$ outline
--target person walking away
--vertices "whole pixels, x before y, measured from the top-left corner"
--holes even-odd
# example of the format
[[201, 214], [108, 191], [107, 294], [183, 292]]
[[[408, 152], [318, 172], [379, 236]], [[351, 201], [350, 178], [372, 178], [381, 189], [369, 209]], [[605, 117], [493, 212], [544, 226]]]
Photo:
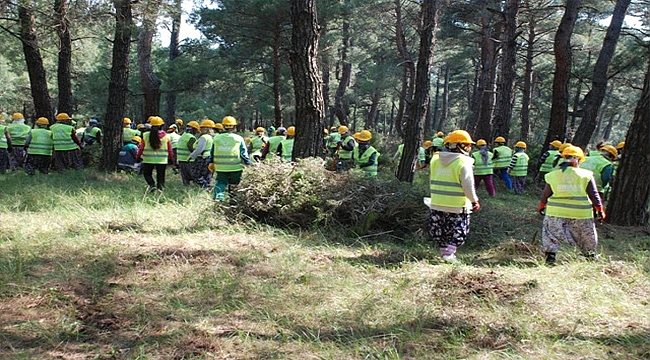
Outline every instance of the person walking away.
[[470, 230], [470, 213], [480, 210], [480, 204], [475, 189], [472, 166], [473, 160], [469, 155], [473, 142], [469, 134], [463, 130], [454, 130], [444, 140], [444, 146], [446, 150], [433, 155], [430, 165], [430, 197], [429, 234], [432, 240], [437, 243], [443, 260], [452, 263], [458, 263], [456, 256], [457, 249], [465, 243]]
[[189, 155], [195, 150], [197, 141], [196, 136], [200, 130], [200, 124], [196, 121], [189, 121], [183, 133], [178, 141], [177, 150], [177, 160], [183, 185], [189, 186], [192, 181], [196, 181], [192, 172], [194, 160]]
[[256, 136], [251, 139], [251, 156], [253, 160], [258, 162], [262, 161], [262, 152], [267, 143], [268, 143], [269, 139], [266, 135], [266, 129], [262, 127], [257, 127], [255, 131], [256, 131]]
[[51, 166], [54, 146], [52, 131], [48, 129], [49, 121], [46, 117], [41, 117], [36, 120], [35, 127], [31, 131], [27, 138], [25, 145], [27, 149], [27, 159], [24, 167], [25, 171], [28, 175], [34, 175], [37, 170], [44, 174], [48, 174]]
[[604, 145], [606, 145], [605, 141], [599, 141], [595, 146], [595, 147], [592, 151], [591, 149], [587, 155], [588, 157], [592, 156], [599, 157], [602, 149]]
[[177, 128], [179, 135], [182, 135], [184, 132], [184, 122], [181, 118], [175, 120], [175, 124]]
[[230, 193], [241, 181], [243, 169], [242, 163], [246, 165], [251, 165], [246, 146], [243, 138], [235, 133], [237, 122], [235, 118], [231, 116], [225, 116], [222, 122], [226, 132], [215, 136], [211, 153], [209, 169], [216, 172], [216, 179], [213, 191], [213, 199], [219, 201], [225, 201], [226, 191]]
[[[172, 149], [174, 155], [174, 159], [177, 159], [177, 152], [178, 140], [180, 139], [181, 135], [178, 134], [178, 128], [176, 124], [171, 124], [166, 131], [167, 134], [170, 138]], [[169, 163], [173, 164], [172, 167], [174, 174], [179, 174], [178, 163], [170, 160], [169, 158]]]
[[326, 137], [326, 145], [328, 152], [329, 157], [334, 158], [338, 149], [337, 145], [341, 139], [341, 137], [337, 130], [338, 130], [336, 126], [332, 126], [329, 131], [329, 135], [327, 136]]
[[553, 140], [549, 145], [549, 149], [543, 153], [540, 157], [539, 161], [540, 165], [539, 172], [536, 178], [539, 182], [543, 182], [546, 174], [554, 170], [553, 164], [555, 160], [560, 154], [559, 148], [563, 145], [559, 140]]
[[10, 167], [9, 153], [13, 150], [12, 148], [11, 137], [8, 130], [7, 126], [2, 123], [2, 115], [0, 115], [0, 174], [5, 174]]
[[131, 142], [132, 138], [135, 136], [140, 136], [140, 132], [137, 130], [132, 128], [132, 122], [130, 118], [126, 117], [124, 118], [123, 119], [123, 144], [127, 144]]
[[212, 173], [208, 170], [208, 166], [210, 158], [210, 152], [212, 148], [213, 140], [213, 130], [215, 125], [213, 121], [209, 119], [205, 119], [201, 122], [200, 127], [201, 135], [199, 136], [195, 150], [190, 155], [190, 157], [194, 162], [192, 167], [194, 180], [204, 189], [209, 189], [212, 181]]
[[445, 135], [442, 131], [438, 131], [436, 135], [437, 136], [432, 139], [432, 146], [434, 147], [434, 151], [433, 152], [441, 151], [443, 149], [444, 145], [444, 139]]
[[349, 170], [354, 164], [352, 157], [352, 153], [356, 145], [354, 138], [350, 134], [349, 128], [343, 125], [338, 128], [338, 132], [342, 138], [337, 146], [338, 147], [338, 151], [337, 155], [338, 159], [337, 166], [337, 172], [341, 172]]
[[262, 154], [262, 159], [264, 159], [269, 155], [274, 156], [277, 154], [277, 150], [279, 145], [286, 137], [286, 128], [281, 126], [277, 128], [274, 136], [269, 137], [267, 144], [263, 149]]
[[506, 144], [506, 139], [500, 136], [494, 140], [495, 146], [493, 150], [494, 172], [499, 178], [503, 180], [508, 190], [512, 190], [513, 188], [512, 182], [508, 173], [508, 167], [512, 159], [513, 151]]
[[370, 145], [370, 141], [372, 138], [372, 133], [367, 130], [362, 130], [355, 138], [359, 145], [353, 149], [353, 160], [356, 166], [358, 166], [363, 172], [366, 177], [373, 178], [377, 177], [378, 171], [378, 162], [380, 154], [374, 147]]
[[589, 170], [593, 172], [599, 194], [602, 200], [604, 196], [605, 189], [613, 179], [613, 163], [617, 157], [618, 153], [615, 147], [608, 145], [602, 145], [600, 154], [587, 157], [585, 161], [579, 165], [581, 168]]
[[285, 139], [281, 141], [278, 147], [276, 155], [280, 156], [281, 160], [285, 162], [292, 162], [292, 156], [293, 148], [295, 140], [295, 127], [290, 125], [287, 129], [286, 134], [287, 135]]
[[562, 242], [577, 245], [584, 256], [589, 260], [595, 259], [598, 241], [594, 218], [594, 212], [603, 222], [606, 217], [594, 178], [594, 174], [590, 171], [579, 167], [580, 162], [585, 161], [584, 152], [579, 148], [572, 145], [563, 150], [561, 155], [564, 160], [560, 169], [549, 172], [545, 177], [546, 184], [542, 194], [538, 210], [544, 217], [542, 231], [542, 247], [545, 254], [545, 261], [547, 265], [554, 265], [556, 261], [556, 254]]
[[[147, 193], [156, 190], [163, 191], [165, 184], [165, 172], [169, 158], [173, 158], [173, 154], [170, 139], [162, 129], [164, 122], [162, 118], [158, 116], [151, 116], [147, 119], [151, 126], [151, 130], [144, 133], [142, 138], [143, 140], [139, 147], [136, 159], [142, 159], [142, 170], [143, 176], [148, 186]], [[154, 169], [156, 172], [156, 179], [154, 182], [153, 173]]]
[[496, 193], [495, 187], [493, 181], [493, 153], [488, 150], [487, 143], [484, 139], [479, 139], [476, 143], [479, 150], [472, 153], [472, 157], [474, 158], [474, 166], [473, 170], [475, 187], [476, 187], [477, 192], [482, 180], [485, 184], [485, 188], [489, 196], [494, 197]]
[[430, 140], [428, 140], [423, 143], [423, 147], [425, 152], [425, 160], [423, 165], [422, 168], [424, 168], [428, 167], [432, 156], [434, 152], [433, 142]]
[[12, 141], [12, 151], [9, 155], [10, 165], [12, 172], [19, 168], [23, 168], [26, 156], [25, 143], [27, 138], [31, 131], [31, 127], [25, 124], [25, 119], [22, 113], [14, 113], [12, 116], [12, 123], [7, 128]]
[[99, 127], [99, 122], [95, 119], [91, 119], [88, 124], [83, 133], [81, 141], [83, 145], [82, 150], [82, 155], [85, 166], [93, 166], [98, 164], [101, 154], [102, 133]]
[[139, 136], [134, 136], [128, 143], [123, 146], [118, 154], [118, 170], [126, 171], [128, 173], [134, 171], [140, 174], [141, 163], [137, 161], [138, 148], [142, 140]]
[[81, 151], [82, 144], [76, 135], [75, 129], [71, 124], [72, 118], [66, 113], [58, 113], [55, 118], [57, 122], [50, 127], [53, 137], [54, 145], [53, 162], [55, 171], [61, 171], [72, 168], [78, 170], [83, 169], [83, 163]]
[[512, 157], [511, 161], [508, 167], [508, 173], [511, 177], [514, 190], [515, 194], [522, 195], [524, 192], [526, 181], [528, 167], [529, 157], [525, 152], [527, 145], [524, 141], [518, 141], [515, 145], [515, 152]]

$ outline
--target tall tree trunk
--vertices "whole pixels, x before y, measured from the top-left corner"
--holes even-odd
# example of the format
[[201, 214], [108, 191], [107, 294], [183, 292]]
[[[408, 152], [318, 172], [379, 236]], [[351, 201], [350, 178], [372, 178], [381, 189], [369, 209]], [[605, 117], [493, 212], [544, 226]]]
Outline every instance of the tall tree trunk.
[[573, 144], [584, 147], [588, 145], [596, 125], [598, 111], [601, 105], [605, 95], [607, 84], [607, 70], [614, 55], [615, 50], [627, 9], [631, 0], [617, 0], [612, 17], [611, 21], [607, 30], [600, 53], [595, 65], [592, 80], [592, 88], [585, 97], [582, 120], [573, 139]]
[[519, 0], [507, 0], [505, 5], [504, 16], [505, 20], [504, 24], [503, 45], [503, 55], [500, 69], [501, 73], [501, 80], [497, 87], [497, 105], [493, 123], [493, 138], [502, 134], [507, 137], [510, 131], [513, 104], [515, 93], [517, 45], [516, 41], [518, 36], [517, 30], [518, 24]]
[[35, 28], [35, 23], [32, 9], [21, 5], [18, 8], [20, 23], [20, 35], [29, 77], [32, 96], [37, 117], [45, 117], [49, 119], [53, 119], [53, 112], [50, 95], [48, 90], [46, 72], [41, 55]]
[[[493, 24], [491, 13], [486, 11], [482, 19], [481, 62], [479, 81], [476, 91], [476, 95], [473, 108], [473, 112], [477, 122], [474, 131], [474, 137], [488, 139], [491, 137], [492, 129], [492, 118], [496, 96], [495, 88], [497, 63], [497, 51], [494, 39], [499, 39], [503, 27], [501, 23]], [[507, 137], [508, 134], [498, 134], [498, 136], [503, 136]]]
[[324, 120], [324, 102], [322, 92], [322, 82], [317, 62], [318, 52], [319, 26], [317, 22], [316, 0], [293, 0], [291, 4], [292, 36], [291, 65], [295, 96], [296, 108], [296, 135], [293, 153], [293, 159], [321, 156], [322, 148]]
[[366, 128], [371, 129], [377, 129], [377, 121], [379, 110], [379, 105], [381, 98], [381, 90], [377, 88], [371, 94], [371, 99], [370, 108], [367, 115], [366, 122]]
[[151, 62], [151, 54], [153, 37], [156, 31], [155, 25], [160, 5], [160, 0], [147, 0], [143, 9], [142, 24], [138, 39], [138, 47], [137, 51], [139, 75], [141, 86], [144, 96], [144, 116], [145, 120], [150, 116], [160, 116], [161, 81], [155, 76]]
[[117, 169], [118, 155], [122, 145], [122, 122], [125, 112], [128, 93], [129, 56], [131, 41], [131, 36], [133, 29], [131, 0], [114, 0], [114, 6], [116, 10], [115, 18], [116, 16], [115, 34], [113, 44], [112, 64], [107, 107], [106, 116], [104, 120], [103, 139], [102, 144], [103, 149], [99, 169], [105, 171], [113, 171]]
[[[323, 99], [324, 103], [325, 115], [328, 120], [328, 131], [330, 126], [334, 126], [334, 118], [332, 109], [330, 109], [329, 98], [330, 89], [329, 85], [330, 77], [330, 67], [329, 60], [327, 56], [321, 56], [321, 69], [323, 84]], [[323, 30], [323, 34], [326, 32]]]
[[422, 142], [423, 134], [423, 125], [425, 121], [429, 101], [430, 83], [430, 75], [431, 65], [435, 43], [435, 32], [437, 27], [439, 12], [442, 1], [436, 0], [425, 0], [422, 2], [423, 24], [420, 34], [419, 57], [418, 55], [415, 92], [413, 102], [412, 113], [408, 119], [405, 134], [405, 139], [403, 152], [397, 172], [397, 180], [404, 182], [412, 182], [417, 163], [417, 157], [418, 149]]
[[609, 202], [607, 206], [608, 222], [613, 224], [625, 226], [647, 226], [649, 216], [648, 211], [648, 203], [650, 199], [650, 182], [638, 180], [645, 179], [650, 172], [650, 61], [649, 61], [641, 97], [635, 110], [634, 117], [629, 127], [625, 141], [625, 152], [620, 162]]
[[449, 114], [449, 91], [450, 73], [449, 66], [447, 65], [445, 66], [444, 79], [443, 93], [442, 100], [442, 107], [441, 112], [440, 119], [437, 126], [437, 131], [443, 131], [444, 126], [448, 118]]
[[282, 95], [280, 87], [281, 77], [281, 57], [280, 50], [283, 45], [281, 36], [282, 32], [283, 22], [276, 22], [274, 30], [273, 55], [273, 86], [274, 108], [274, 125], [276, 128], [283, 125], [282, 106]]
[[350, 83], [352, 68], [352, 64], [347, 59], [348, 50], [350, 45], [350, 34], [348, 17], [351, 11], [350, 6], [350, 0], [345, 0], [345, 8], [342, 29], [342, 45], [339, 52], [340, 54], [339, 65], [341, 69], [341, 76], [339, 80], [339, 84], [336, 91], [335, 96], [334, 112], [341, 125], [348, 125], [349, 107], [349, 103], [344, 99], [345, 92]]
[[54, 5], [54, 9], [56, 16], [57, 23], [56, 28], [59, 39], [59, 48], [57, 74], [58, 92], [58, 112], [73, 113], [72, 93], [71, 74], [72, 52], [72, 43], [67, 14], [66, 0], [55, 0]]
[[425, 125], [425, 136], [428, 131], [434, 131], [438, 121], [439, 115], [439, 100], [440, 96], [441, 78], [443, 70], [441, 66], [437, 71], [436, 80], [435, 91], [433, 103], [433, 112], [431, 112], [431, 106], [429, 106], [428, 113], [432, 115], [427, 117], [427, 122]]
[[396, 37], [396, 43], [398, 51], [403, 61], [404, 68], [402, 78], [402, 85], [400, 93], [400, 98], [397, 115], [394, 120], [395, 126], [400, 137], [404, 137], [403, 123], [410, 117], [415, 81], [415, 63], [413, 58], [406, 45], [405, 33], [402, 15], [402, 0], [394, 0], [395, 6], [395, 13], [396, 21], [395, 25]]
[[[181, 22], [182, 8], [182, 0], [174, 0], [174, 4], [172, 18], [172, 25], [169, 48], [169, 57], [170, 63], [173, 63], [176, 58], [180, 56], [179, 41], [180, 43], [179, 35]], [[170, 89], [165, 96], [166, 109], [165, 112], [165, 122], [169, 125], [175, 123], [176, 113], [176, 109], [177, 93], [175, 89]]]
[[551, 116], [545, 142], [543, 144], [543, 150], [548, 148], [548, 144], [552, 141], [558, 139], [566, 139], [566, 124], [569, 96], [569, 86], [572, 63], [572, 56], [570, 42], [574, 27], [577, 19], [578, 9], [583, 0], [566, 0], [565, 12], [562, 18], [555, 36], [554, 43], [554, 51], [556, 63], [553, 81], [553, 87], [551, 111]]
[[[524, 81], [522, 92], [522, 108], [520, 114], [521, 125], [519, 138], [523, 141], [527, 142], [529, 138], [530, 128], [530, 115], [533, 86], [533, 75], [534, 47], [536, 39], [536, 26], [535, 15], [531, 12], [529, 12], [528, 21], [528, 31], [526, 43], [526, 57], [523, 77]], [[530, 8], [529, 1], [526, 1], [526, 7]]]

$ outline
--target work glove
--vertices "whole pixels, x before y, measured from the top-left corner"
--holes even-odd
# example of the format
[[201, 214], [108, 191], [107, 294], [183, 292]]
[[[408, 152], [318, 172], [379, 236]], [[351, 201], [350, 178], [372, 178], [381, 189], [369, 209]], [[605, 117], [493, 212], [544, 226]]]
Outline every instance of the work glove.
[[477, 201], [471, 203], [472, 207], [472, 209], [471, 207], [472, 212], [476, 212], [476, 211], [480, 210], [481, 207], [479, 202]]
[[603, 206], [601, 205], [602, 206], [596, 206], [595, 208], [597, 220], [598, 218], [602, 224], [606, 219], [606, 215]]
[[545, 216], [546, 212], [546, 203], [540, 202], [538, 209], [538, 213], [543, 216]]
[[209, 163], [208, 166], [208, 170], [213, 173], [214, 173], [215, 169], [215, 164], [213, 163]]

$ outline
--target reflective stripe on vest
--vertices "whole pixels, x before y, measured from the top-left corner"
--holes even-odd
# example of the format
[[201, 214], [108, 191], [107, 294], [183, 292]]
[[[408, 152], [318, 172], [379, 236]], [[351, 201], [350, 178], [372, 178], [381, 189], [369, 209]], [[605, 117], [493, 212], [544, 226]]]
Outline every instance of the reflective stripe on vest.
[[545, 176], [545, 179], [553, 191], [553, 195], [548, 200], [546, 211], [546, 215], [564, 218], [575, 219], [589, 219], [593, 217], [591, 202], [586, 192], [587, 187], [594, 174], [590, 171], [583, 169], [571, 167], [567, 167], [565, 171], [559, 170], [552, 171]]
[[213, 162], [215, 165], [215, 171], [220, 172], [232, 172], [241, 171], [243, 167], [242, 167], [240, 155], [240, 149], [243, 139], [238, 135], [230, 133], [224, 133], [215, 136], [213, 143]]
[[[342, 148], [340, 148], [338, 152], [339, 154], [339, 159], [346, 160], [348, 160], [352, 158], [352, 152], [354, 151], [349, 151]], [[355, 148], [356, 147], [356, 143], [352, 137], [348, 136], [343, 140], [342, 144], [346, 146], [351, 139], [354, 143]]]
[[213, 137], [209, 134], [204, 134], [200, 136], [206, 141], [206, 143], [205, 147], [201, 155], [201, 157], [209, 157], [213, 144]]
[[372, 155], [376, 153], [375, 161], [372, 165], [361, 168], [365, 175], [372, 177], [376, 177], [378, 172], [378, 162], [380, 154], [375, 148], [371, 146], [367, 149], [360, 156], [359, 151], [358, 145], [353, 151], [353, 159], [355, 160], [355, 164], [358, 165], [365, 164], [369, 162]]
[[179, 139], [177, 145], [177, 158], [179, 162], [193, 162], [194, 160], [190, 158], [191, 151], [188, 148], [189, 141], [192, 139], [196, 139], [194, 135], [186, 131]]
[[526, 176], [527, 174], [528, 162], [529, 158], [528, 155], [522, 152], [518, 152], [512, 156], [516, 157], [516, 161], [515, 165], [510, 171], [510, 175], [513, 176]]
[[177, 133], [173, 132], [166, 134], [169, 136], [172, 148], [173, 149], [177, 149], [179, 139], [182, 136]]
[[335, 132], [329, 135], [328, 134], [326, 146], [329, 148], [335, 148], [338, 144], [338, 143], [341, 139], [341, 137], [339, 133], [337, 132]]
[[539, 171], [542, 172], [549, 172], [553, 170], [553, 163], [555, 159], [556, 156], [560, 154], [558, 150], [548, 150], [549, 155], [541, 165]]
[[418, 152], [418, 160], [420, 163], [424, 163], [426, 159], [426, 156], [424, 147], [419, 147]]
[[11, 137], [12, 145], [19, 146], [24, 146], [28, 135], [32, 129], [28, 125], [21, 123], [13, 123], [9, 125], [8, 124], [7, 128]]
[[252, 153], [259, 153], [261, 156], [261, 152], [263, 148], [268, 141], [268, 138], [264, 137], [256, 136], [251, 139], [251, 147]]
[[123, 142], [125, 143], [131, 141], [133, 137], [139, 134], [139, 131], [126, 127], [124, 128], [123, 129]]
[[50, 130], [42, 128], [36, 128], [32, 130], [32, 137], [28, 149], [28, 154], [37, 155], [43, 155], [50, 156], [52, 155], [54, 143], [53, 142], [52, 133]]
[[492, 149], [494, 150], [492, 151], [497, 151], [498, 152], [498, 156], [499, 157], [494, 160], [494, 168], [506, 168], [509, 166], [513, 154], [512, 149], [504, 145]]
[[474, 164], [474, 169], [473, 171], [474, 175], [488, 175], [493, 174], [493, 156], [494, 156], [491, 152], [487, 152], [488, 161], [484, 164], [480, 151], [475, 151], [472, 155], [475, 161]]
[[466, 197], [460, 181], [460, 174], [461, 170], [465, 165], [470, 164], [473, 160], [466, 156], [461, 156], [446, 166], [442, 164], [439, 158], [439, 154], [434, 154], [430, 164], [430, 185], [431, 205], [461, 208], [471, 206], [470, 200]]
[[442, 148], [444, 145], [444, 138], [436, 137], [432, 139], [432, 146], [434, 146], [438, 148]]
[[285, 161], [291, 161], [292, 159], [292, 155], [295, 138], [289, 138], [291, 139], [286, 139], [281, 142], [282, 146], [281, 151], [282, 149], [282, 160]]
[[6, 149], [8, 148], [8, 144], [5, 131], [7, 127], [4, 125], [0, 125], [0, 149]]
[[[161, 145], [160, 149], [153, 149], [150, 144], [149, 138], [152, 133], [150, 131], [143, 134], [143, 140], [145, 144], [142, 156], [143, 163], [152, 164], [168, 164], [168, 145], [170, 141], [169, 137], [165, 135], [164, 137], [160, 139]], [[154, 136], [158, 136], [157, 132]]]
[[281, 141], [282, 141], [286, 138], [283, 136], [273, 136], [273, 137], [268, 138], [269, 148], [268, 154], [274, 155], [277, 153], [278, 147]]
[[78, 149], [78, 145], [74, 141], [71, 134], [75, 129], [70, 125], [59, 123], [51, 125], [50, 129], [53, 135], [54, 149], [56, 151], [65, 151], [74, 150]]
[[599, 153], [598, 155], [594, 156], [588, 156], [584, 162], [580, 164], [580, 168], [592, 171], [596, 182], [599, 193], [604, 191], [601, 174], [605, 167], [606, 167], [612, 163]]

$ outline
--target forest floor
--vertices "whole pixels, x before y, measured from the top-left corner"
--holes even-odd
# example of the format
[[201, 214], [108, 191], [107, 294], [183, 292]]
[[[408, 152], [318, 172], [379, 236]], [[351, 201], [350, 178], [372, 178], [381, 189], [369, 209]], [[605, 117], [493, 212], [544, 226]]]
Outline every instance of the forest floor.
[[0, 175], [0, 359], [520, 359], [623, 359], [650, 358], [650, 239], [648, 228], [621, 228], [599, 224], [601, 259], [587, 263], [572, 246], [562, 247], [555, 267], [546, 267], [538, 245], [541, 217], [536, 212], [539, 188], [519, 197], [501, 190], [495, 199], [481, 191], [483, 209], [472, 216], [470, 241], [459, 252], [460, 266], [441, 263], [437, 250], [421, 233], [401, 239], [383, 233], [358, 236], [340, 229], [284, 229], [261, 224], [244, 217], [232, 218], [203, 191], [183, 188], [177, 175], [168, 174], [168, 186], [163, 194], [145, 195], [142, 177], [122, 174], [105, 175], [89, 171], [29, 177], [21, 173]]

